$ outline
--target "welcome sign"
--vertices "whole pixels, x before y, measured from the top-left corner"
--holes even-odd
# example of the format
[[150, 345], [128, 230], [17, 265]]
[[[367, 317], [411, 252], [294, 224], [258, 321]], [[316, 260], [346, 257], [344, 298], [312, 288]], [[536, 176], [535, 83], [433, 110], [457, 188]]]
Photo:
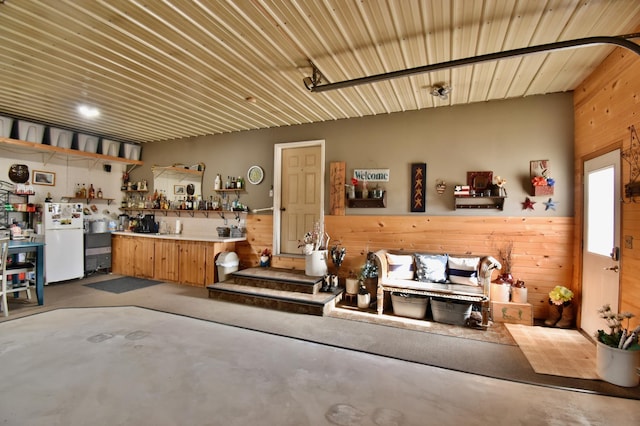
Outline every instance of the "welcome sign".
[[376, 182], [389, 182], [390, 169], [354, 169], [354, 173], [353, 177], [359, 181]]

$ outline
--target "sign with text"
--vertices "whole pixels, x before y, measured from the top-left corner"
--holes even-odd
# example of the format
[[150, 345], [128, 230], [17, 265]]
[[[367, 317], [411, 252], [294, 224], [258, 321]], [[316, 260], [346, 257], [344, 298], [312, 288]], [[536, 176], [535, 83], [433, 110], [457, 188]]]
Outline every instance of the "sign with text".
[[354, 169], [354, 173], [353, 177], [359, 181], [376, 182], [389, 182], [390, 169]]

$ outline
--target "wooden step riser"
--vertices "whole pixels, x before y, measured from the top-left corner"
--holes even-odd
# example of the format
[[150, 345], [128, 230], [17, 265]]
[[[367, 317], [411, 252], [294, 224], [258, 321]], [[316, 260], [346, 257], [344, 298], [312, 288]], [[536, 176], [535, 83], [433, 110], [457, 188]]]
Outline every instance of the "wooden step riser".
[[317, 294], [322, 286], [322, 282], [319, 282], [314, 285], [290, 282], [280, 281], [269, 279], [242, 277], [233, 276], [233, 282], [236, 284], [252, 287], [265, 288], [276, 290], [304, 293], [307, 294]]
[[209, 298], [264, 308], [296, 313], [322, 316], [325, 310], [330, 308], [335, 302], [325, 305], [303, 303], [290, 300], [286, 300], [255, 295], [226, 291], [222, 291], [209, 288]]

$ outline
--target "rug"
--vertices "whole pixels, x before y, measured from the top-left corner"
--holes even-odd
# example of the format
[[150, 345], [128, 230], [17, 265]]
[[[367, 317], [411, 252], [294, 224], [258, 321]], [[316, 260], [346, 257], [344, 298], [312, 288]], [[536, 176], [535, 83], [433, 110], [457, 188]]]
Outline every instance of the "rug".
[[115, 279], [92, 283], [88, 284], [84, 284], [84, 286], [108, 292], [119, 294], [155, 285], [160, 284], [162, 281], [157, 281], [132, 277], [123, 277]]
[[505, 324], [511, 334], [536, 373], [584, 379], [598, 379], [596, 372], [596, 346], [577, 330], [573, 330], [516, 324]]

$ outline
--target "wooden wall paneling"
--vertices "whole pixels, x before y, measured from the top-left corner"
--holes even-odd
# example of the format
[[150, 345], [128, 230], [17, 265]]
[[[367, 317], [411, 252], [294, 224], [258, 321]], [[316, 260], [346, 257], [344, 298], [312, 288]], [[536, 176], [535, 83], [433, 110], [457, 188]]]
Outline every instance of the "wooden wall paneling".
[[[348, 250], [340, 272], [342, 277], [358, 273], [365, 261], [367, 252], [385, 248], [410, 252], [470, 253], [496, 256], [501, 245], [510, 240], [514, 242], [514, 263], [512, 271], [515, 277], [524, 281], [529, 289], [529, 301], [533, 304], [535, 318], [546, 318], [547, 308], [546, 304], [548, 292], [556, 285], [570, 285], [574, 270], [573, 244], [574, 222], [571, 217], [533, 218], [509, 217], [465, 217], [443, 216], [430, 217], [388, 216], [349, 216], [325, 216], [325, 227], [332, 241], [339, 241]], [[249, 215], [247, 222], [248, 235], [247, 248], [241, 257], [241, 263], [251, 263], [244, 256], [258, 251], [259, 246], [253, 247], [253, 241], [264, 240], [265, 236], [252, 236], [251, 230], [260, 229], [271, 236], [272, 230], [262, 223], [258, 225], [254, 221], [265, 221], [264, 216]], [[273, 257], [272, 266], [292, 269], [304, 269], [304, 257], [299, 258], [283, 257]]]
[[[574, 116], [575, 195], [575, 227], [574, 248], [576, 271], [573, 282], [578, 301], [581, 295], [581, 282], [580, 267], [582, 260], [582, 221], [583, 211], [582, 188], [582, 164], [584, 160], [608, 146], [622, 143], [622, 149], [628, 148], [630, 142], [629, 125], [640, 126], [640, 81], [637, 77], [640, 73], [640, 56], [617, 47], [591, 75], [574, 90]], [[640, 268], [639, 246], [635, 245], [630, 249], [624, 247], [624, 236], [640, 237], [636, 223], [640, 213], [640, 203], [623, 204], [621, 235], [620, 310], [640, 314], [640, 282], [637, 278], [637, 272]], [[629, 166], [623, 159], [622, 164], [623, 185], [628, 182]], [[640, 324], [636, 317], [632, 322], [632, 327]]]
[[345, 215], [345, 195], [346, 173], [346, 163], [342, 161], [343, 162], [330, 162], [330, 175], [329, 198], [329, 215]]

